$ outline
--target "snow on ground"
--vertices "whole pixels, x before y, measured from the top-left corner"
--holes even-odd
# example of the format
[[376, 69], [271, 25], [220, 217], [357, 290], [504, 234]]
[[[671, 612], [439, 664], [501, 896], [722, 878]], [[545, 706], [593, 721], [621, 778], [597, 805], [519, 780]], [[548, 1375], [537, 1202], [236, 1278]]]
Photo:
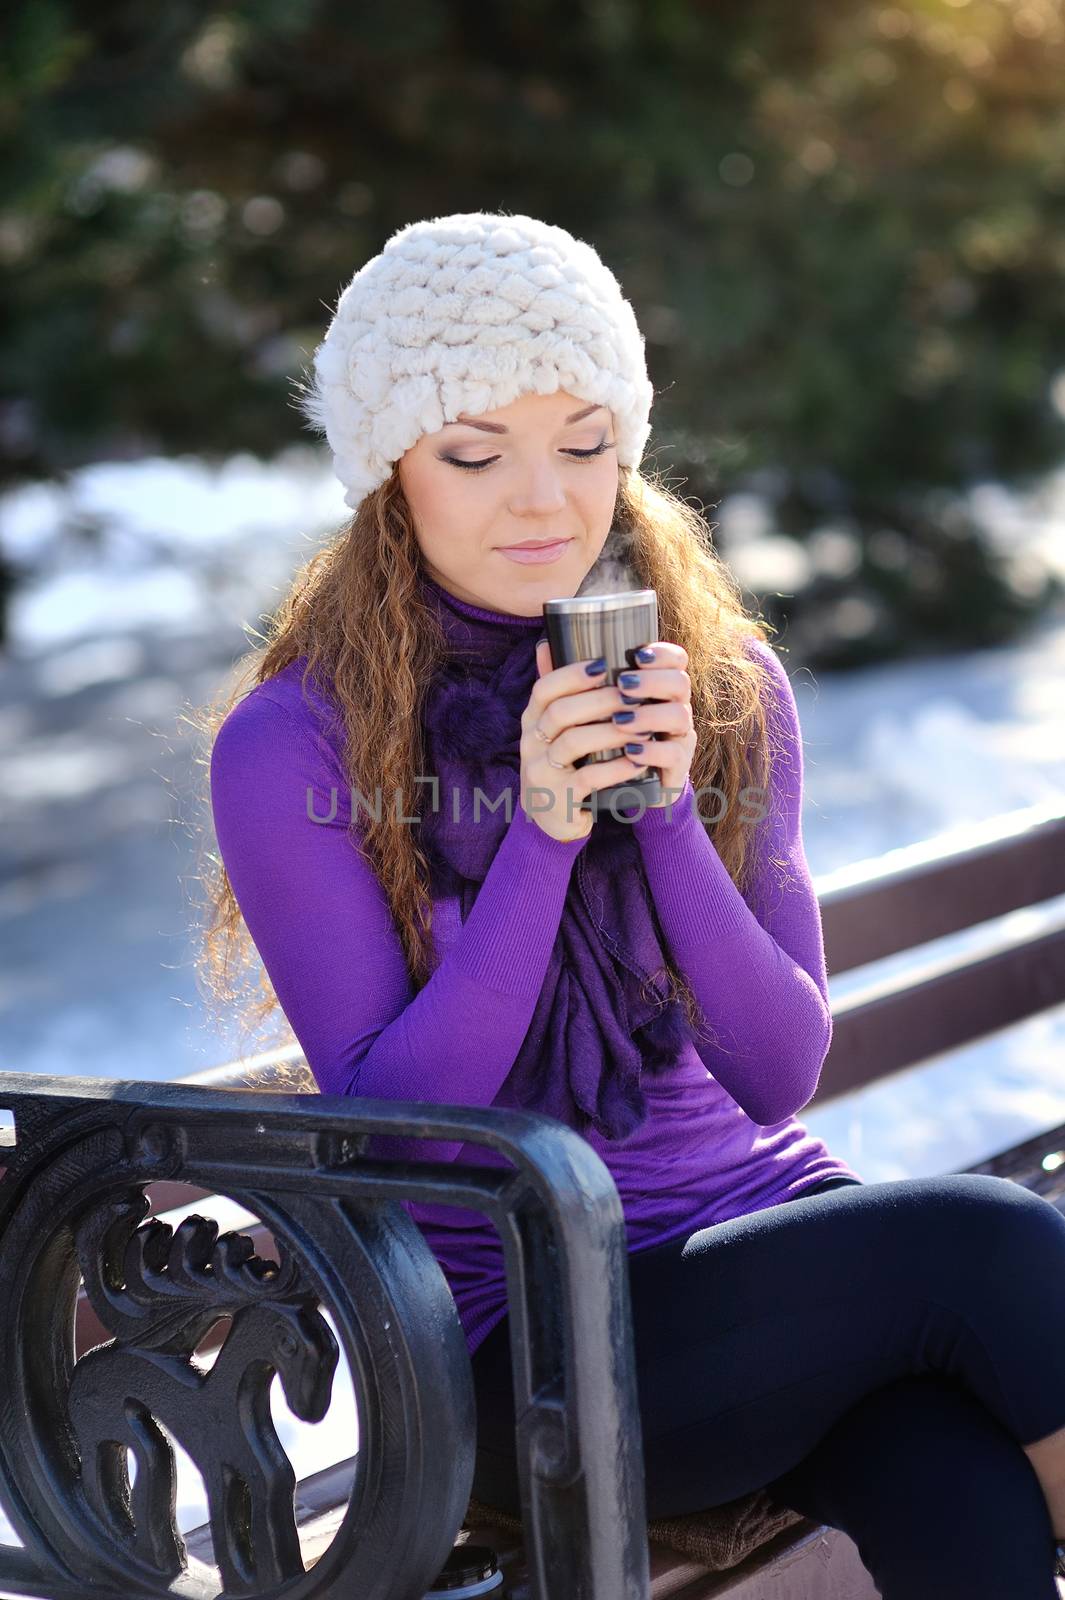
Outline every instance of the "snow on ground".
[[[206, 756], [180, 715], [223, 692], [235, 662], [294, 571], [345, 516], [336, 482], [318, 454], [299, 446], [269, 464], [239, 456], [215, 470], [194, 459], [97, 464], [58, 484], [25, 488], [0, 500], [0, 542], [9, 555], [43, 564], [40, 578], [15, 596], [9, 652], [0, 681], [0, 743], [5, 781], [0, 859], [0, 1018], [7, 1069], [165, 1080], [224, 1062], [236, 1054], [236, 1032], [211, 1027], [193, 977], [191, 928], [195, 915], [195, 851]], [[804, 730], [806, 854], [820, 892], [859, 863], [925, 839], [958, 840], [984, 820], [1027, 808], [1054, 809], [1065, 796], [1065, 621], [1062, 614], [1011, 646], [816, 676], [787, 658]], [[869, 1181], [924, 1175], [968, 1165], [1065, 1118], [1065, 1006], [806, 1114], [803, 1120]], [[1024, 500], [988, 485], [973, 495], [995, 541], [1065, 571], [1065, 469]], [[353, 1450], [357, 1433], [350, 1382], [340, 1382], [328, 1418], [316, 1430], [293, 1420], [278, 1392], [274, 1412], [299, 1475]], [[187, 1459], [179, 1474], [180, 1521], [186, 1529], [203, 1518], [202, 1488]], [[1003, 921], [1008, 931], [1062, 922], [1063, 898]], [[899, 966], [897, 961], [832, 980], [833, 997]], [[949, 939], [920, 952], [920, 960], [959, 948]]]

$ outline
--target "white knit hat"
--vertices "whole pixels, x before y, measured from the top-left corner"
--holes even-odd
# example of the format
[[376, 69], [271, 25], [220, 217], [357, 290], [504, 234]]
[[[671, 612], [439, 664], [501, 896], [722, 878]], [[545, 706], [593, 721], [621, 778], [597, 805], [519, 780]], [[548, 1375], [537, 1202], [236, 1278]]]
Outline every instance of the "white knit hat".
[[617, 280], [593, 247], [561, 228], [521, 214], [473, 212], [419, 221], [396, 230], [380, 253], [361, 267], [340, 295], [333, 319], [313, 358], [314, 372], [297, 403], [311, 428], [327, 436], [346, 504], [354, 510], [366, 495], [388, 479], [394, 464], [423, 434], [436, 432], [464, 411], [472, 416], [506, 406], [525, 392], [551, 394], [560, 389], [613, 411], [619, 465], [638, 467], [649, 433], [653, 390], [647, 374], [643, 337]]

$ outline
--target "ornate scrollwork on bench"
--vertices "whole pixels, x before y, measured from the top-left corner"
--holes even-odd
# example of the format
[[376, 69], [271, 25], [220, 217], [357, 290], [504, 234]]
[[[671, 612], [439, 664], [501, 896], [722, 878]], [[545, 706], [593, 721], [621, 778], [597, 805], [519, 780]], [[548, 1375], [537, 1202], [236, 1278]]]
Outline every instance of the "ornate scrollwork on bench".
[[[362, 1138], [325, 1107], [207, 1090], [0, 1075], [0, 1099], [16, 1113], [0, 1190], [0, 1418], [0, 1498], [24, 1550], [5, 1547], [0, 1557], [0, 1587], [69, 1600], [284, 1595], [285, 1600], [401, 1600], [428, 1587], [447, 1557], [467, 1506], [474, 1460], [474, 1400], [467, 1348], [447, 1284], [421, 1233], [385, 1182], [377, 1195], [360, 1193]], [[360, 1428], [355, 1470], [331, 1543], [305, 1566], [294, 1507], [295, 1475], [273, 1426], [269, 1393], [276, 1372], [291, 1412], [310, 1423], [324, 1416], [341, 1352], [351, 1372]], [[244, 1229], [220, 1234], [214, 1220], [192, 1215], [174, 1226], [151, 1215], [145, 1186], [163, 1179], [228, 1196], [262, 1221], [253, 1238]], [[186, 1450], [204, 1478], [214, 1564], [189, 1553], [175, 1517], [175, 1443]], [[80, 1281], [108, 1337], [76, 1359], [74, 1332]], [[212, 1365], [199, 1348], [220, 1322], [226, 1330]]]
[[[227, 1591], [256, 1593], [304, 1571], [293, 1508], [295, 1475], [272, 1424], [269, 1398], [272, 1376], [279, 1373], [290, 1410], [303, 1421], [320, 1421], [326, 1413], [339, 1352], [335, 1337], [292, 1253], [283, 1249], [280, 1264], [261, 1260], [246, 1233], [219, 1234], [215, 1221], [192, 1215], [174, 1229], [161, 1220], [144, 1221], [150, 1205], [140, 1189], [110, 1196], [80, 1218], [74, 1229], [81, 1270], [94, 1310], [116, 1337], [86, 1353], [74, 1366], [68, 1397], [70, 1421], [80, 1455], [85, 1498], [113, 1538], [149, 1567], [173, 1578], [185, 1572], [188, 1556], [175, 1520], [176, 1466], [170, 1439], [177, 1439], [199, 1469], [206, 1489], [215, 1558]], [[213, 1366], [205, 1372], [192, 1357], [207, 1331], [226, 1315], [233, 1318]], [[127, 1469], [127, 1449], [137, 1461], [132, 1494]]]

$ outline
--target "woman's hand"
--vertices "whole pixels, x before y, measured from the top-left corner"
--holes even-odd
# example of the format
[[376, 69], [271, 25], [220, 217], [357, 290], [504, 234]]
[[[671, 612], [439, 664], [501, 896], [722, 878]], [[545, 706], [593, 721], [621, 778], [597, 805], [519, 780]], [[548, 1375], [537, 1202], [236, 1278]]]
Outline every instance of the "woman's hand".
[[[654, 661], [638, 666], [639, 687], [623, 689], [626, 696], [645, 701], [643, 705], [626, 705], [635, 714], [631, 723], [621, 725], [626, 743], [643, 742], [643, 750], [629, 757], [636, 769], [650, 766], [660, 770], [664, 798], [647, 809], [663, 808], [674, 803], [686, 786], [698, 739], [694, 725], [691, 704], [691, 681], [687, 671], [688, 655], [683, 646], [656, 640], [637, 654], [637, 659], [647, 651], [653, 652]], [[641, 733], [660, 735], [641, 741]]]
[[[584, 661], [553, 669], [547, 640], [537, 645], [538, 676], [522, 719], [520, 787], [522, 804], [539, 826], [555, 839], [570, 840], [588, 836], [594, 823], [594, 812], [580, 810], [581, 801], [596, 790], [619, 784], [649, 765], [661, 769], [663, 786], [673, 791], [659, 805], [669, 805], [685, 786], [696, 744], [685, 649], [659, 640], [646, 648], [654, 652], [654, 662], [638, 666], [638, 687], [607, 686], [604, 673], [589, 675]], [[644, 749], [605, 761], [588, 762], [577, 770], [572, 763], [594, 752], [618, 747], [638, 741]], [[614, 722], [613, 716], [630, 710], [635, 714], [632, 723]], [[661, 739], [638, 739], [641, 732], [660, 732]], [[524, 804], [530, 787], [538, 791]], [[631, 704], [645, 697], [649, 704]]]
[[642, 763], [624, 755], [605, 761], [588, 761], [578, 770], [574, 761], [596, 752], [623, 747], [628, 737], [625, 725], [612, 722], [613, 712], [626, 710], [622, 690], [607, 684], [605, 670], [591, 676], [585, 669], [590, 663], [583, 660], [552, 669], [549, 643], [545, 640], [537, 645], [536, 658], [538, 674], [521, 720], [520, 761], [520, 794], [522, 806], [543, 831], [558, 840], [570, 841], [590, 835], [595, 819], [594, 811], [581, 809], [581, 802], [594, 791], [629, 780]]

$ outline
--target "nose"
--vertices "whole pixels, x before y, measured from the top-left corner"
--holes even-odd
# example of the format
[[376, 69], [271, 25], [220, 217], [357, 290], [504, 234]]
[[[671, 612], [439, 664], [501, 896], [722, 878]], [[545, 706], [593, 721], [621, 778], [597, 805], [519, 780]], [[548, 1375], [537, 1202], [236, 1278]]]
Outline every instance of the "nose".
[[565, 505], [565, 496], [558, 464], [550, 460], [542, 460], [528, 464], [522, 475], [522, 487], [512, 500], [511, 509], [517, 515], [546, 514], [556, 511]]

